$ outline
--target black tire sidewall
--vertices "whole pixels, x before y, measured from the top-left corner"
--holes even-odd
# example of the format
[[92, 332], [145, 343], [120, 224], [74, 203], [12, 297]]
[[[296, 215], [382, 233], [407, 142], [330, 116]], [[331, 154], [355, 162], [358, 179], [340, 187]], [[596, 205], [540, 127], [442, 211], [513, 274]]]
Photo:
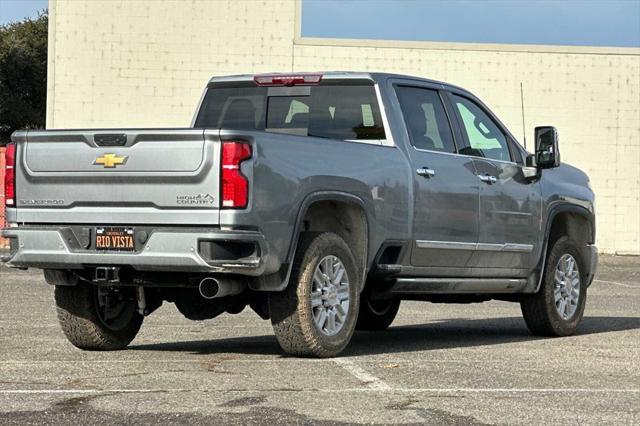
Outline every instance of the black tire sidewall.
[[118, 316], [116, 325], [110, 325], [105, 322], [99, 312], [98, 299], [99, 286], [92, 286], [94, 302], [94, 312], [101, 328], [112, 333], [123, 333], [130, 329], [137, 321], [140, 315], [137, 311], [137, 302], [135, 299], [135, 290], [130, 287], [124, 287], [116, 289], [122, 293], [124, 297], [128, 299], [125, 306]]
[[377, 303], [384, 303], [382, 302], [376, 302], [372, 301], [367, 298], [365, 303], [361, 303], [361, 307], [363, 306], [372, 316], [377, 317], [381, 317], [396, 316], [393, 312], [397, 310], [396, 306], [400, 307], [399, 306], [399, 299], [392, 299], [384, 301], [385, 307], [383, 311], [380, 311], [373, 305]]
[[360, 304], [360, 310], [358, 320], [356, 327], [357, 330], [367, 330], [371, 331], [378, 330], [385, 330], [391, 325], [398, 313], [401, 302], [399, 298], [396, 298], [386, 301], [386, 306], [383, 312], [377, 310], [376, 307], [372, 306], [369, 296], [369, 292], [365, 292], [361, 297]]

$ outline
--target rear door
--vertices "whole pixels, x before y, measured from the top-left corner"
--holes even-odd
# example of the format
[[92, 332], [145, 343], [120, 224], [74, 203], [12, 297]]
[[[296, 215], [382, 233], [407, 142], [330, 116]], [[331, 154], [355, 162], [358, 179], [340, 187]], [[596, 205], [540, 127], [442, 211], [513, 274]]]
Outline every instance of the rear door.
[[413, 230], [414, 244], [411, 255], [411, 264], [416, 267], [440, 268], [439, 274], [464, 275], [463, 269], [473, 254], [478, 240], [479, 185], [472, 159], [467, 157], [457, 155], [454, 135], [438, 88], [428, 85], [396, 84], [396, 92], [401, 108], [407, 133], [410, 159], [413, 167], [414, 201]]
[[[541, 229], [541, 209], [542, 203], [539, 183], [526, 179], [522, 171], [522, 159], [518, 154], [507, 132], [491, 114], [478, 102], [461, 94], [450, 94], [449, 98], [462, 132], [462, 145], [459, 152], [472, 156], [480, 188], [480, 202], [479, 239], [476, 252], [470, 260], [469, 266], [497, 275], [524, 275], [536, 262], [535, 255]], [[503, 271], [488, 272], [496, 268]]]
[[106, 130], [77, 130], [29, 132], [18, 136], [21, 150], [17, 182], [18, 221], [26, 223], [90, 223], [217, 224], [219, 203], [219, 164], [220, 150], [218, 130], [186, 129], [112, 129]]

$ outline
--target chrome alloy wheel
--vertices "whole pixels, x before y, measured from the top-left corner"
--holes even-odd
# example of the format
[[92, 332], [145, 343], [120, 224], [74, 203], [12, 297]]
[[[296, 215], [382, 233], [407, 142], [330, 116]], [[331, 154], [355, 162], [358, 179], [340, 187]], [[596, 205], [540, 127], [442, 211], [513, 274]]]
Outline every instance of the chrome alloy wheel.
[[554, 286], [554, 293], [555, 305], [558, 312], [563, 320], [568, 320], [573, 317], [577, 309], [580, 295], [580, 276], [577, 263], [573, 256], [569, 254], [564, 254], [559, 260], [556, 268], [554, 277], [555, 281]]
[[342, 328], [347, 320], [349, 309], [349, 279], [344, 265], [340, 259], [332, 255], [323, 258], [316, 267], [313, 277], [313, 281], [311, 297], [311, 305], [314, 321], [317, 329], [327, 336], [331, 336], [337, 334]]

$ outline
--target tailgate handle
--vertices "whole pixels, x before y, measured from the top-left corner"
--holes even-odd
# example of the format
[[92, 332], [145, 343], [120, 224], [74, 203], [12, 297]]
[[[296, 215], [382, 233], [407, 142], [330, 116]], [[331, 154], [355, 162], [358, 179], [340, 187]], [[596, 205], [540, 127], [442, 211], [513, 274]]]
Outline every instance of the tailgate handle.
[[122, 146], [126, 145], [127, 139], [127, 134], [95, 134], [94, 137], [94, 142], [99, 146]]

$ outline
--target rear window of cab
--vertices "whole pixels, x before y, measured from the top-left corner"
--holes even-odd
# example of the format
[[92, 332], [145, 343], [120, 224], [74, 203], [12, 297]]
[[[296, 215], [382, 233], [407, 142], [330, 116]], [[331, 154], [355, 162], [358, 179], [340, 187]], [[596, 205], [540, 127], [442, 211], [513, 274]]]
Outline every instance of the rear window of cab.
[[240, 130], [255, 130], [267, 132], [343, 140], [385, 140], [385, 133], [374, 85], [354, 85], [322, 84], [324, 85], [283, 87], [210, 87], [206, 93], [195, 123], [195, 127]]

